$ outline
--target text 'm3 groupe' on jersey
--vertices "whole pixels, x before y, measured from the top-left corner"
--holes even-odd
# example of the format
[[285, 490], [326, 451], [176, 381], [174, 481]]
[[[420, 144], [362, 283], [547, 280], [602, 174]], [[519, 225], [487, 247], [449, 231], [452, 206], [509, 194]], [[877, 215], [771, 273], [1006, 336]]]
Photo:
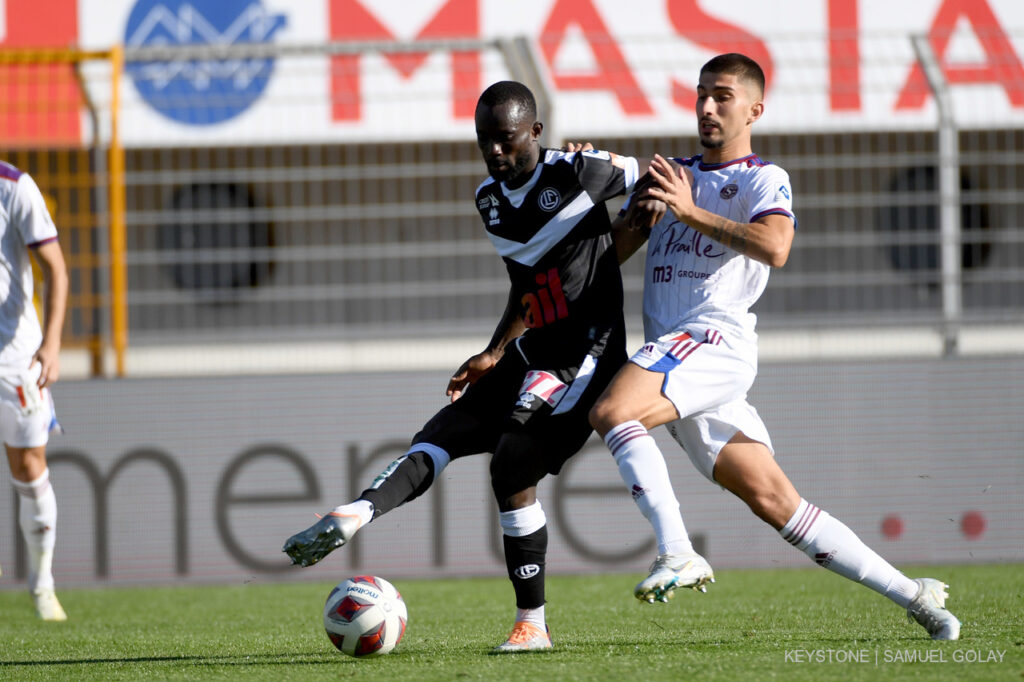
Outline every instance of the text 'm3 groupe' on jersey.
[[[645, 337], [650, 340], [692, 324], [705, 324], [743, 334], [753, 334], [756, 317], [748, 310], [764, 292], [771, 268], [707, 237], [692, 227], [680, 222], [670, 212], [652, 229], [645, 267], [644, 306]], [[671, 159], [693, 171], [693, 199], [697, 206], [734, 222], [749, 223], [769, 214], [780, 214], [796, 220], [792, 210], [792, 193], [788, 172], [752, 154], [741, 158], [718, 164], [705, 164], [701, 156]]]
[[579, 353], [579, 342], [595, 341], [592, 335], [622, 322], [623, 293], [621, 279], [611, 237], [611, 224], [608, 213], [600, 203], [631, 190], [639, 175], [635, 158], [617, 156], [604, 151], [570, 152], [542, 149], [542, 158], [526, 184], [513, 190], [489, 177], [476, 191], [477, 206], [491, 241], [506, 264], [514, 291], [521, 297], [525, 324], [532, 330], [524, 336], [521, 347], [526, 354], [543, 344], [549, 349], [560, 347], [571, 353]]

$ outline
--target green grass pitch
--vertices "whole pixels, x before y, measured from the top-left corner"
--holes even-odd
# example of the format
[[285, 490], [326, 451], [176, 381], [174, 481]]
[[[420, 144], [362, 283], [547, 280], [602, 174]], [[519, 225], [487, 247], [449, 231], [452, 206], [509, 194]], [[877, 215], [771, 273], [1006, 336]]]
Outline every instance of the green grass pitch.
[[38, 622], [24, 591], [0, 591], [0, 679], [34, 680], [297, 679], [420, 680], [820, 680], [824, 677], [848, 680], [930, 679], [971, 680], [1024, 679], [1024, 565], [1004, 565], [917, 567], [907, 574], [939, 577], [951, 585], [950, 608], [964, 623], [959, 642], [933, 642], [894, 605], [868, 590], [822, 570], [721, 571], [707, 594], [681, 592], [668, 604], [645, 605], [633, 600], [631, 590], [639, 575], [550, 576], [547, 611], [555, 645], [554, 651], [510, 656], [486, 655], [509, 631], [513, 615], [511, 588], [504, 579], [394, 580], [409, 606], [410, 620], [404, 639], [390, 656], [356, 660], [334, 650], [321, 628], [321, 607], [338, 574], [321, 583], [251, 584], [225, 587], [156, 587], [121, 589], [68, 589], [58, 592], [71, 619], [65, 623]]

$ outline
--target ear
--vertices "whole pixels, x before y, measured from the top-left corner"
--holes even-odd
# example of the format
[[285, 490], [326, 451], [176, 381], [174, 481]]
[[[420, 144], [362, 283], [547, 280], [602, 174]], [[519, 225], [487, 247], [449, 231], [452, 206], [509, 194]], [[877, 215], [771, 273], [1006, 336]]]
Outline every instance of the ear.
[[759, 119], [763, 114], [764, 110], [764, 106], [763, 101], [758, 101], [751, 105], [750, 114], [748, 117], [748, 124], [751, 124]]
[[531, 135], [533, 140], [539, 140], [543, 131], [543, 124], [539, 121], [535, 121], [532, 126], [531, 131]]

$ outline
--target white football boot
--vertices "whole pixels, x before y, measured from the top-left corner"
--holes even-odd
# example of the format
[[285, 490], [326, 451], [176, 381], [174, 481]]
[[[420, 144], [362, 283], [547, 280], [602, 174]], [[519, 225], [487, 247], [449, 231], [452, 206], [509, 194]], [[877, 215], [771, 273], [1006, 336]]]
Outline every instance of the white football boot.
[[926, 629], [933, 640], [958, 640], [961, 625], [958, 619], [945, 608], [945, 601], [948, 597], [948, 586], [938, 580], [927, 578], [914, 580], [920, 586], [917, 594], [907, 607], [908, 619], [915, 620]]
[[335, 549], [348, 543], [363, 524], [361, 518], [356, 514], [349, 515], [332, 512], [320, 518], [315, 524], [305, 530], [290, 537], [281, 550], [291, 558], [293, 563], [304, 567], [313, 566]]
[[56, 596], [54, 589], [52, 588], [38, 588], [30, 592], [32, 597], [39, 617], [45, 621], [67, 621], [67, 616], [64, 610]]
[[677, 588], [690, 588], [696, 591], [707, 592], [706, 583], [714, 583], [713, 570], [705, 559], [697, 553], [682, 555], [663, 554], [658, 556], [649, 569], [649, 576], [634, 587], [634, 594], [637, 599], [648, 603], [661, 602], [668, 602]]

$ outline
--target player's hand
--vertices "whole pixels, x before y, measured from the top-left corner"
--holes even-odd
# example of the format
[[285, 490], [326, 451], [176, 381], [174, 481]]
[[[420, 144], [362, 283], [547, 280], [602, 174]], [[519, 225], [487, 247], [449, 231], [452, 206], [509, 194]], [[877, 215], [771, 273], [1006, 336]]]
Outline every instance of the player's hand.
[[629, 206], [624, 217], [625, 226], [630, 230], [649, 230], [662, 219], [668, 211], [668, 207], [665, 202], [654, 198], [649, 194], [650, 187], [656, 184], [654, 178], [648, 172], [636, 183]]
[[677, 218], [684, 221], [691, 211], [695, 207], [692, 194], [693, 174], [688, 168], [680, 166], [656, 153], [648, 171], [654, 182], [646, 190], [646, 196], [664, 202]]
[[58, 380], [60, 373], [60, 366], [59, 347], [54, 347], [43, 345], [35, 352], [29, 365], [30, 368], [37, 363], [40, 365], [40, 372], [38, 382], [39, 387], [42, 388], [54, 383]]
[[566, 142], [562, 150], [571, 153], [589, 151], [593, 151], [594, 149], [593, 145], [588, 142], [583, 143], [571, 142]]
[[446, 392], [452, 403], [460, 397], [468, 385], [474, 383], [496, 365], [501, 356], [489, 351], [484, 351], [473, 356], [463, 363], [450, 379]]

